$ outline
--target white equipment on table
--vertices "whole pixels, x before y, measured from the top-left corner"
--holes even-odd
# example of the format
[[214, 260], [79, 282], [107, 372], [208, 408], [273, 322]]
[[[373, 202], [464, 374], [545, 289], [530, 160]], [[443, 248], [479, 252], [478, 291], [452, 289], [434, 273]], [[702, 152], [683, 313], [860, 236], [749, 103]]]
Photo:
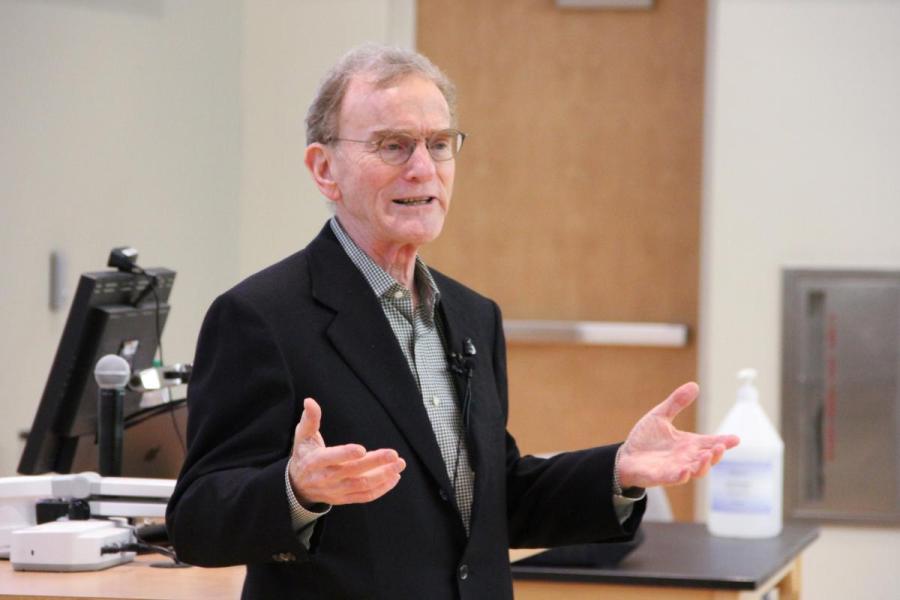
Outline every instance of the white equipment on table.
[[90, 571], [99, 570], [132, 561], [135, 555], [134, 551], [103, 551], [121, 545], [135, 543], [135, 538], [131, 528], [120, 521], [89, 519], [56, 521], [12, 531], [10, 559], [13, 569], [19, 571]]
[[[103, 548], [135, 542], [134, 534], [123, 518], [130, 517], [164, 517], [166, 504], [174, 488], [175, 480], [142, 478], [102, 477], [94, 472], [70, 475], [43, 475], [0, 478], [0, 557], [9, 557], [15, 570], [69, 571], [96, 570], [133, 560], [134, 552], [102, 552]], [[86, 503], [91, 517], [119, 517], [119, 519], [64, 519], [37, 524], [36, 507], [39, 502], [49, 499]]]

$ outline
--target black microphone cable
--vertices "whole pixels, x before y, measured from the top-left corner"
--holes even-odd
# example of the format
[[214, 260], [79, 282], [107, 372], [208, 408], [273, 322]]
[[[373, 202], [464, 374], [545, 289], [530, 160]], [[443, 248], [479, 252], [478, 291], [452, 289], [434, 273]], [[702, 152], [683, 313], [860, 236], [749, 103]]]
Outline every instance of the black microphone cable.
[[466, 386], [461, 408], [462, 430], [459, 435], [455, 454], [452, 485], [455, 495], [457, 490], [461, 452], [464, 438], [468, 436], [470, 420], [470, 410], [472, 402], [472, 378], [474, 370], [472, 359], [476, 352], [473, 344], [470, 338], [466, 338], [464, 346], [464, 354], [450, 353], [450, 367], [455, 373], [465, 375]]

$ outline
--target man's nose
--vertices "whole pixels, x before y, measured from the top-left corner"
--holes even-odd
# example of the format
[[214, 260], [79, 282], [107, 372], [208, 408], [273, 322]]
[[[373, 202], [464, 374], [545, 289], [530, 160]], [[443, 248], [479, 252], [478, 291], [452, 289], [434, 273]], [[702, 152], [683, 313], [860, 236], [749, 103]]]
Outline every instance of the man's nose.
[[412, 154], [405, 165], [406, 176], [410, 178], [424, 179], [434, 176], [436, 172], [436, 165], [428, 150], [425, 142], [419, 142], [416, 145]]

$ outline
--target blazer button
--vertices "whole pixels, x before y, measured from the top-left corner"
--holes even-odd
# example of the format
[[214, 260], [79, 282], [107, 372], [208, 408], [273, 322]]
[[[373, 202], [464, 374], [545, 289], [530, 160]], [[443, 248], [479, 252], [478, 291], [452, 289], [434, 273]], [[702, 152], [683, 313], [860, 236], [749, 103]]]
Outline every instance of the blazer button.
[[441, 488], [439, 490], [439, 494], [440, 498], [444, 501], [449, 501], [449, 495], [445, 489]]
[[275, 562], [292, 562], [296, 561], [296, 556], [292, 553], [286, 552], [284, 553], [280, 553], [276, 554], [272, 557]]
[[459, 567], [458, 572], [459, 578], [462, 580], [466, 580], [468, 577], [469, 573], [469, 569], [467, 565], [463, 564]]

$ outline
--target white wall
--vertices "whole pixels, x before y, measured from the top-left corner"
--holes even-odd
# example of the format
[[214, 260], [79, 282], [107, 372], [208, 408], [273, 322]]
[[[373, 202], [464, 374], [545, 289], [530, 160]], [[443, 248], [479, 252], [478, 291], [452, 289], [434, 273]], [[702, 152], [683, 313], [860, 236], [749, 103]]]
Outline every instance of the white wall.
[[[714, 0], [710, 3], [701, 311], [700, 370], [702, 388], [701, 427], [712, 431], [733, 402], [737, 368], [757, 366], [764, 407], [777, 423], [780, 416], [780, 275], [782, 267], [900, 268], [900, 11], [897, 0]], [[805, 597], [819, 600], [844, 598], [895, 599], [900, 589], [900, 530], [825, 527], [819, 541], [807, 552], [803, 574]]]
[[367, 41], [412, 47], [414, 42], [414, 0], [256, 0], [245, 3], [242, 102], [244, 134], [242, 151], [240, 233], [241, 246], [239, 270], [242, 275], [247, 275], [301, 248], [316, 235], [330, 214], [323, 199], [312, 182], [303, 163], [305, 144], [305, 113], [321, 78], [337, 58], [352, 47]]
[[13, 474], [22, 448], [16, 433], [29, 427], [69, 309], [48, 310], [48, 260], [51, 250], [61, 250], [68, 259], [70, 289], [81, 272], [102, 269], [112, 246], [129, 244], [140, 249], [142, 265], [171, 267], [179, 272], [172, 298], [173, 311], [163, 337], [166, 362], [190, 360], [203, 314], [213, 298], [247, 274], [304, 246], [329, 215], [307, 177], [302, 161], [305, 109], [323, 72], [344, 50], [367, 41], [413, 46], [415, 0], [0, 0], [0, 333], [0, 475]]
[[240, 165], [240, 2], [211, 0], [176, 2], [157, 0], [0, 0], [0, 307], [0, 475], [13, 473], [21, 450], [15, 434], [30, 427], [69, 307], [52, 314], [48, 307], [48, 256], [57, 249], [68, 258], [70, 290], [74, 290], [80, 272], [103, 269], [111, 247], [128, 244], [139, 248], [141, 265], [173, 267], [178, 273], [172, 297], [173, 311], [163, 337], [166, 361], [190, 360], [203, 309], [216, 292], [236, 279], [238, 260], [238, 180]]

